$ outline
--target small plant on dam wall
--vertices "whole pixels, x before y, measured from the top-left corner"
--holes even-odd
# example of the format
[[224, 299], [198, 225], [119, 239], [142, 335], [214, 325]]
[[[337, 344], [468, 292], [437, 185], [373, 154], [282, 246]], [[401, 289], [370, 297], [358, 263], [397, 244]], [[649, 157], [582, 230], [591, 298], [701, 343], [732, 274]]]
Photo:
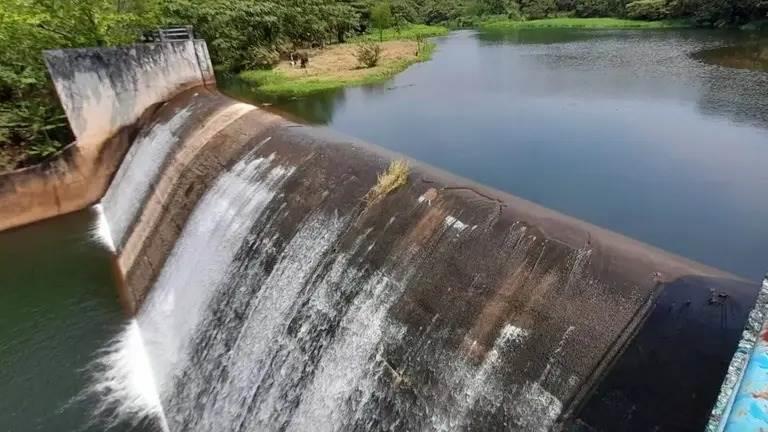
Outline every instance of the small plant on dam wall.
[[369, 206], [376, 203], [399, 188], [407, 184], [410, 170], [407, 160], [394, 160], [389, 165], [386, 171], [378, 175], [378, 179], [376, 185], [365, 195], [365, 200]]

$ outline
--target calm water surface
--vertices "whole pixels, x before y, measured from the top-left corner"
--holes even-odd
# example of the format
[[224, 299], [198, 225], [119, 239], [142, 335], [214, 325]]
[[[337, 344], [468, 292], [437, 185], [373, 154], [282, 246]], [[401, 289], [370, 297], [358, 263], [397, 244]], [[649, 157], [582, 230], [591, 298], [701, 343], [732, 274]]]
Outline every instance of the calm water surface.
[[94, 240], [91, 231], [96, 213], [87, 210], [18, 229], [0, 233], [0, 432], [52, 431], [102, 431], [104, 426], [91, 424], [93, 405], [78, 398], [88, 381], [87, 365], [95, 358], [97, 350], [119, 331], [124, 321], [117, 295], [116, 280], [113, 272], [111, 252]]
[[[753, 33], [697, 30], [630, 31], [522, 30], [508, 33], [457, 32], [437, 40], [438, 49], [432, 61], [416, 65], [389, 82], [377, 86], [349, 89], [300, 100], [274, 101], [279, 108], [302, 118], [364, 139], [676, 253], [758, 281], [768, 269], [768, 72], [732, 68], [734, 61], [750, 54], [768, 42], [768, 36]], [[242, 97], [256, 97], [240, 88], [230, 89]]]

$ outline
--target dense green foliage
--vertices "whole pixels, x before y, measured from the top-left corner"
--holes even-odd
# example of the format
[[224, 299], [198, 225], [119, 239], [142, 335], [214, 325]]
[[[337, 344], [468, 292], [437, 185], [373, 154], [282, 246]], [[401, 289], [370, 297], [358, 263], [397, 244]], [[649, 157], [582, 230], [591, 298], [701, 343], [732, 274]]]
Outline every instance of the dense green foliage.
[[300, 48], [341, 41], [350, 35], [364, 30], [372, 3], [353, 0], [35, 0], [3, 0], [0, 4], [0, 171], [36, 162], [54, 153], [73, 139], [57, 100], [42, 60], [41, 51], [47, 49], [126, 44], [139, 41], [144, 32], [162, 25], [192, 24], [198, 36], [208, 40], [211, 53], [218, 70], [237, 71], [244, 69], [269, 67], [278, 61], [280, 55]]
[[139, 0], [114, 2], [106, 0], [77, 1], [73, 0], [3, 0], [0, 4], [0, 170], [10, 168], [18, 162], [30, 163], [45, 158], [70, 141], [72, 137], [46, 72], [41, 55], [42, 49], [119, 44], [135, 41], [137, 32], [148, 23], [152, 25], [157, 19], [155, 7]]
[[[351, 37], [357, 40], [372, 38], [369, 31], [375, 28], [379, 40], [440, 34], [446, 29], [422, 26], [438, 24], [473, 26], [483, 23], [496, 27], [517, 26], [524, 21], [528, 26], [575, 25], [568, 17], [606, 17], [657, 20], [688, 18], [698, 25], [715, 26], [737, 25], [765, 19], [768, 13], [768, 0], [354, 0], [1, 0], [0, 5], [0, 171], [40, 160], [55, 152], [72, 139], [41, 58], [43, 49], [124, 44], [139, 40], [143, 32], [163, 25], [192, 24], [198, 36], [207, 40], [217, 70], [230, 72], [271, 67], [283, 56], [296, 50], [344, 41]], [[533, 20], [546, 17], [562, 18], [543, 24]], [[616, 26], [617, 20], [611, 23], [594, 21], [597, 26]]]
[[389, 3], [382, 2], [377, 4], [372, 7], [370, 15], [371, 24], [378, 30], [380, 41], [383, 41], [383, 31], [391, 26], [392, 22], [392, 14], [391, 7]]
[[696, 25], [717, 27], [744, 24], [751, 21], [767, 19], [768, 15], [768, 0], [578, 0], [398, 0], [398, 10], [416, 10], [416, 21], [429, 24], [447, 23], [458, 26], [467, 26], [491, 19], [497, 20], [502, 17], [513, 20], [534, 19], [549, 17], [606, 17], [662, 20], [669, 19], [689, 19]]
[[650, 20], [660, 20], [670, 16], [670, 9], [667, 0], [637, 0], [626, 5], [626, 12], [628, 17], [633, 19]]
[[448, 27], [434, 25], [416, 24], [410, 24], [397, 28], [396, 27], [385, 29], [380, 36], [379, 32], [361, 34], [353, 37], [351, 41], [376, 41], [407, 40], [417, 40], [426, 38], [446, 35], [449, 31]]

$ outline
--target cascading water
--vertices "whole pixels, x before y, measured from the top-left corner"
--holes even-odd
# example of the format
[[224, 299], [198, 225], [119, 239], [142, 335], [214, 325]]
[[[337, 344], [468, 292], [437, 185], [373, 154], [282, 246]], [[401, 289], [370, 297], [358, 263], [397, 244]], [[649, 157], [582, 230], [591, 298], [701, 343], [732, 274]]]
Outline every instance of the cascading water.
[[[131, 341], [143, 340], [162, 408], [153, 412], [136, 379], [123, 380], [124, 389], [107, 384], [108, 400], [121, 399], [120, 409], [131, 414], [162, 415], [161, 423], [171, 431], [324, 430], [418, 429], [451, 430], [469, 427], [478, 421], [478, 413], [512, 409], [518, 427], [545, 431], [560, 412], [560, 402], [537, 383], [515, 387], [497, 383], [498, 358], [526, 337], [525, 330], [511, 327], [503, 331], [482, 363], [445, 348], [440, 339], [446, 337], [427, 328], [414, 335], [387, 313], [399, 297], [419, 264], [429, 258], [421, 251], [406, 247], [383, 268], [371, 271], [361, 259], [378, 241], [364, 232], [345, 253], [337, 247], [352, 223], [353, 217], [319, 209], [306, 215], [287, 241], [278, 224], [286, 215], [281, 186], [295, 171], [270, 158], [247, 156], [222, 175], [197, 205], [136, 320], [99, 362], [114, 367], [103, 370], [103, 380], [111, 384], [135, 353], [125, 352], [139, 349]], [[449, 215], [429, 242], [454, 242], [466, 226]], [[411, 383], [416, 375], [429, 375], [445, 383], [443, 391], [419, 392]], [[411, 370], [394, 363], [392, 359], [418, 366]], [[414, 343], [403, 353], [402, 341], [411, 338]], [[435, 343], [417, 343], [426, 336]]]
[[[124, 329], [97, 354], [97, 358], [90, 363], [86, 371], [90, 378], [90, 384], [76, 399], [94, 401], [93, 423], [98, 422], [108, 427], [126, 424], [135, 425], [148, 422], [156, 424], [163, 432], [169, 432], [154, 375], [138, 323], [134, 318], [125, 325]], [[110, 227], [101, 204], [97, 204], [92, 209], [95, 214], [95, 222], [91, 230], [91, 238], [114, 253], [115, 249]]]
[[154, 374], [138, 322], [132, 319], [119, 334], [103, 349], [98, 354], [98, 358], [89, 364], [88, 371], [92, 381], [79, 398], [94, 400], [95, 404], [92, 422], [100, 424], [108, 428], [113, 426], [129, 424], [135, 426], [140, 424], [149, 425], [155, 424], [163, 432], [169, 431]]
[[114, 252], [115, 250], [115, 245], [112, 236], [110, 227], [105, 214], [103, 206], [101, 204], [97, 204], [91, 209], [96, 213], [95, 222], [90, 231], [92, 239], [106, 247], [109, 251]]
[[[144, 197], [148, 194], [160, 173], [167, 156], [178, 142], [180, 132], [185, 123], [192, 113], [194, 106], [188, 106], [179, 110], [165, 123], [156, 124], [144, 131], [135, 141], [128, 152], [103, 199], [114, 240], [120, 245], [123, 241], [122, 237], [142, 207]], [[127, 197], [134, 197], [134, 199], [124, 199]]]

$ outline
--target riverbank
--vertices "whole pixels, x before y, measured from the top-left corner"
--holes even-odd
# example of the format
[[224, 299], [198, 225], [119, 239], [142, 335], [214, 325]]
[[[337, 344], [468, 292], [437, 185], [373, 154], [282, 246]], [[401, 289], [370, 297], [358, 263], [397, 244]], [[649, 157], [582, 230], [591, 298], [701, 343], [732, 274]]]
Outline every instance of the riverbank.
[[[434, 52], [435, 44], [421, 39], [447, 34], [449, 30], [445, 27], [437, 26], [416, 25], [397, 30], [388, 28], [381, 35], [377, 32], [356, 37], [349, 42], [309, 51], [310, 62], [305, 69], [296, 68], [287, 61], [283, 61], [271, 70], [253, 70], [241, 72], [237, 77], [243, 82], [254, 87], [256, 91], [270, 97], [299, 97], [333, 90], [345, 87], [378, 83], [389, 79], [416, 63], [429, 60]], [[374, 67], [362, 68], [356, 57], [356, 50], [360, 42], [377, 42], [381, 48], [380, 62]]]
[[543, 28], [570, 28], [593, 29], [649, 29], [672, 28], [680, 28], [691, 27], [690, 23], [684, 20], [673, 20], [651, 21], [634, 20], [613, 18], [577, 18], [569, 17], [567, 18], [548, 18], [535, 20], [519, 21], [504, 19], [488, 21], [480, 23], [479, 27], [484, 30], [499, 30], [520, 29]]

